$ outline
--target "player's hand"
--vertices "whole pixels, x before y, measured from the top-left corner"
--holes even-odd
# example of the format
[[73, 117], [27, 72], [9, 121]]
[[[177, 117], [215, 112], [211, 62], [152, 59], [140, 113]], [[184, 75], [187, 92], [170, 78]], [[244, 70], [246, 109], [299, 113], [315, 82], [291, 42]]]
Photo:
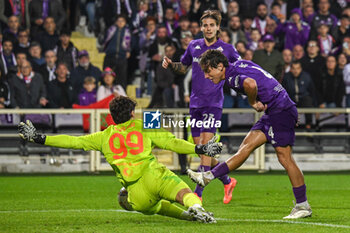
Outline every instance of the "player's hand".
[[266, 110], [267, 109], [267, 105], [262, 103], [259, 101], [256, 102], [256, 103], [251, 106], [258, 112], [261, 112]]
[[36, 132], [36, 128], [35, 128], [30, 120], [27, 120], [26, 123], [22, 122], [18, 125], [19, 136], [23, 139], [27, 141], [33, 142], [41, 144], [44, 144], [46, 139], [46, 136], [38, 133]]
[[196, 153], [198, 154], [202, 154], [207, 155], [211, 157], [215, 157], [222, 152], [222, 143], [220, 142], [216, 142], [217, 138], [217, 136], [214, 136], [207, 144], [203, 145], [196, 145], [195, 150]]
[[167, 67], [172, 64], [172, 60], [165, 56], [164, 56], [162, 64], [162, 67], [165, 69], [169, 68]]

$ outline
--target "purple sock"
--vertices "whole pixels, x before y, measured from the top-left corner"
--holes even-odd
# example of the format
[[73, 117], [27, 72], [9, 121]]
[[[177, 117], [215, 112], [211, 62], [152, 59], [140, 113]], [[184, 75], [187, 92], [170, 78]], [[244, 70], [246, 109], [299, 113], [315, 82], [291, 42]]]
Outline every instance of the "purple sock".
[[[202, 193], [204, 188], [200, 187], [202, 186], [197, 185], [194, 191], [194, 193], [195, 193], [200, 197], [202, 197]], [[208, 171], [210, 170], [210, 166], [208, 166], [200, 165], [198, 169], [198, 171], [203, 171], [201, 170]]]
[[[226, 185], [230, 183], [231, 182], [231, 178], [226, 174], [217, 178], [222, 181], [223, 184]], [[213, 169], [220, 165], [222, 163], [218, 163], [213, 167], [211, 168]]]
[[299, 187], [293, 187], [293, 192], [296, 199], [296, 202], [299, 203], [303, 202], [307, 200], [306, 193], [306, 186], [305, 184]]
[[230, 171], [226, 163], [224, 162], [218, 165], [213, 169], [211, 171], [215, 178], [222, 177], [223, 175], [227, 175]]

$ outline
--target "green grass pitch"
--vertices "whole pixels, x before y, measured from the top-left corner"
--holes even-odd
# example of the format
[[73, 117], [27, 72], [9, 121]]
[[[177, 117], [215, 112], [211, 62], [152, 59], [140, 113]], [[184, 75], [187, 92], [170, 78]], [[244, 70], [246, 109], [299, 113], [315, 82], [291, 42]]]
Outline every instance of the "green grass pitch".
[[[203, 203], [206, 209], [213, 212], [218, 220], [218, 224], [203, 224], [195, 222], [187, 222], [156, 215], [148, 216], [136, 213], [127, 213], [121, 210], [116, 198], [121, 185], [112, 174], [94, 175], [54, 175], [0, 176], [0, 232], [217, 232], [322, 232], [350, 232], [350, 173], [306, 173], [307, 195], [313, 210], [313, 217], [294, 221], [283, 221], [282, 217], [288, 215], [293, 205], [293, 195], [287, 174], [281, 173], [274, 173], [258, 174], [254, 172], [230, 173], [239, 181], [234, 192], [233, 201], [227, 205], [222, 204], [223, 192], [223, 187], [220, 181], [214, 181], [204, 190]], [[194, 189], [194, 185], [186, 176], [180, 176]]]

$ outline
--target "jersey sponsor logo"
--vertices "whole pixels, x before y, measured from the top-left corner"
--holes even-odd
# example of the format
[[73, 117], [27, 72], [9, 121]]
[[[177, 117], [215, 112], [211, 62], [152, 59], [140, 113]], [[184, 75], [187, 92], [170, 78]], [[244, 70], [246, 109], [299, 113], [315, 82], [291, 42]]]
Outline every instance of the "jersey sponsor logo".
[[143, 128], [146, 129], [160, 129], [161, 127], [161, 114], [158, 109], [157, 111], [144, 111], [143, 114]]
[[221, 46], [216, 49], [217, 50], [221, 51], [219, 52], [223, 52], [223, 50], [224, 50]]
[[249, 65], [248, 64], [242, 63], [238, 66], [241, 68], [245, 68]]
[[196, 50], [200, 50], [201, 48], [198, 44], [195, 48]]

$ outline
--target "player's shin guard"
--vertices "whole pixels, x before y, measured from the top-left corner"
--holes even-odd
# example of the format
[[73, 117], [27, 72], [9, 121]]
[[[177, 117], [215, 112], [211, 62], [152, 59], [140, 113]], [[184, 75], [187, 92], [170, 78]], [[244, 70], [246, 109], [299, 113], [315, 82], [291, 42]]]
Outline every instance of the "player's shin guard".
[[166, 200], [161, 200], [160, 203], [161, 206], [159, 212], [158, 210], [157, 214], [161, 215], [175, 218], [183, 220], [192, 220], [193, 218], [183, 209], [173, 204]]
[[[223, 184], [226, 185], [230, 183], [231, 181], [230, 177], [226, 174], [217, 178], [222, 181]], [[211, 168], [213, 169], [222, 163], [218, 163], [213, 167]]]
[[[198, 197], [202, 197], [202, 195], [204, 188], [199, 185], [197, 185], [194, 191], [198, 196]], [[210, 166], [200, 165], [198, 169], [199, 172], [204, 171], [208, 171], [210, 170]]]
[[202, 206], [202, 203], [198, 196], [197, 196], [193, 193], [186, 193], [185, 195], [184, 193], [183, 200], [184, 206], [188, 208], [196, 204], [200, 204], [198, 205]]

